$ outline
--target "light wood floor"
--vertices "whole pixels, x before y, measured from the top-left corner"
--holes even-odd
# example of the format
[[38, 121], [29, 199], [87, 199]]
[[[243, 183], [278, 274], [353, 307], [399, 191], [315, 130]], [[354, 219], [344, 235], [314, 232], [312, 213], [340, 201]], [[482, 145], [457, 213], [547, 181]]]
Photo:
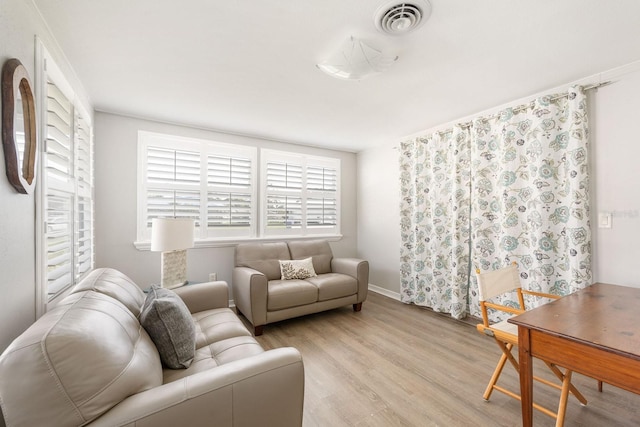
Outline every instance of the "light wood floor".
[[[488, 402], [483, 400], [482, 394], [501, 352], [489, 337], [481, 336], [472, 325], [370, 292], [361, 312], [353, 313], [351, 306], [264, 326], [264, 335], [256, 338], [266, 348], [293, 346], [302, 353], [305, 369], [304, 427], [327, 426], [521, 426], [520, 402], [495, 391]], [[583, 407], [573, 396], [569, 399], [565, 426], [640, 426], [640, 396], [606, 385], [603, 393], [598, 393], [596, 381], [574, 373], [574, 382], [589, 402]], [[555, 409], [559, 396], [557, 390], [535, 383], [534, 401]], [[517, 374], [507, 365], [498, 384], [518, 390]], [[555, 420], [534, 410], [534, 426], [554, 426]], [[536, 374], [547, 378], [544, 365], [535, 365]]]

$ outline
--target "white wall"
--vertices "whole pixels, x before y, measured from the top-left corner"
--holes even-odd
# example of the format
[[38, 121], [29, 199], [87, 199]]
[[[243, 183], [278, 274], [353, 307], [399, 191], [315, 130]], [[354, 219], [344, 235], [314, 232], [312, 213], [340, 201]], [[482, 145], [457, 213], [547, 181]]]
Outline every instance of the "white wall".
[[[598, 281], [640, 287], [640, 276], [634, 268], [640, 257], [640, 160], [640, 63], [633, 63], [615, 70], [605, 71], [599, 75], [582, 79], [580, 83], [614, 80], [614, 84], [589, 92], [591, 139], [591, 178], [594, 282]], [[369, 149], [358, 154], [358, 255], [371, 261], [370, 283], [396, 295], [399, 291], [399, 251], [400, 245], [398, 152], [395, 148], [401, 141], [393, 141], [383, 147]], [[609, 229], [597, 228], [597, 212], [613, 212], [613, 227]], [[444, 124], [419, 133], [423, 134], [443, 128]], [[520, 103], [524, 100], [515, 100], [511, 105]], [[469, 117], [455, 121], [468, 121]], [[490, 113], [493, 109], [476, 115]]]
[[358, 256], [369, 261], [370, 269], [370, 284], [399, 294], [400, 277], [399, 273], [400, 261], [400, 219], [399, 215], [400, 201], [398, 159], [398, 151], [391, 144], [380, 148], [362, 151], [358, 155]]
[[[0, 353], [35, 320], [36, 278], [36, 259], [35, 230], [36, 209], [35, 194], [25, 195], [17, 193], [9, 183], [6, 177], [4, 153], [0, 150], [0, 219], [0, 299]], [[71, 70], [48, 31], [46, 26], [31, 1], [21, 0], [0, 0], [0, 67], [9, 58], [18, 58], [28, 71], [36, 98], [38, 94], [35, 67], [35, 35], [41, 39], [63, 72], [71, 78], [71, 84], [75, 87], [79, 85]], [[36, 176], [36, 187], [39, 180]]]
[[[330, 243], [335, 256], [357, 256], [356, 201], [356, 155], [352, 153], [306, 147], [261, 139], [232, 135], [104, 113], [95, 113], [95, 137], [96, 263], [96, 267], [111, 267], [121, 270], [143, 288], [160, 281], [160, 253], [137, 250], [132, 243], [136, 240], [137, 167], [137, 139], [139, 130], [163, 133], [208, 140], [299, 152], [315, 155], [341, 158], [342, 175], [341, 180], [341, 190], [342, 240]], [[191, 281], [206, 281], [210, 272], [217, 272], [219, 280], [224, 280], [231, 284], [235, 248], [230, 247], [188, 249], [187, 276]]]
[[[9, 183], [6, 176], [4, 152], [0, 152], [0, 201], [0, 276], [0, 330], [0, 351], [4, 350], [12, 340], [31, 324], [35, 318], [35, 202], [34, 195], [25, 195], [17, 193]], [[10, 58], [18, 58], [27, 69], [33, 85], [34, 81], [34, 34], [39, 26], [37, 22], [32, 22], [32, 8], [20, 1], [9, 1], [0, 3], [0, 65]]]
[[[594, 281], [640, 287], [640, 275], [636, 269], [640, 258], [640, 68], [635, 66], [636, 70], [620, 77], [617, 82], [590, 95], [592, 140], [591, 153], [593, 178], [592, 183], [592, 222], [594, 250]], [[612, 212], [612, 229], [597, 228], [597, 216], [599, 212]]]
[[[35, 194], [25, 195], [17, 193], [9, 183], [6, 176], [4, 152], [0, 149], [0, 326], [0, 352], [4, 351], [7, 346], [35, 320], [36, 312], [36, 260], [35, 229], [36, 210]], [[0, 0], [0, 66], [13, 57], [19, 59], [28, 71], [34, 92], [38, 96], [35, 78], [35, 35], [41, 39], [63, 72], [67, 75], [73, 76], [72, 72], [48, 31], [46, 26], [30, 0]], [[0, 427], [4, 427], [4, 420], [0, 413]], [[78, 82], [72, 78], [71, 84], [75, 86]]]

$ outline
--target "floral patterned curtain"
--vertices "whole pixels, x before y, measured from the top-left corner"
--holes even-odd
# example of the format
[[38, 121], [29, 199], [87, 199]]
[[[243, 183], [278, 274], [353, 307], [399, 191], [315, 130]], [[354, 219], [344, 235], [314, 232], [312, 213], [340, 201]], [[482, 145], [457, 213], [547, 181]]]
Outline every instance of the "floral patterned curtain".
[[[471, 150], [472, 164], [472, 265], [484, 271], [500, 268], [515, 260], [519, 265], [521, 285], [526, 289], [564, 295], [591, 284], [590, 256], [589, 191], [587, 153], [588, 130], [585, 96], [581, 88], [571, 88], [567, 94], [545, 96], [537, 99], [531, 105], [516, 110], [509, 108], [488, 119], [479, 118], [473, 121]], [[479, 315], [476, 280], [472, 273], [470, 287], [471, 315]]]
[[456, 319], [466, 316], [469, 272], [469, 257], [470, 167], [470, 133], [468, 128], [454, 127], [451, 132], [443, 134], [436, 133], [424, 138], [418, 138], [401, 144], [401, 231], [402, 235], [401, 258], [401, 298], [403, 302], [430, 307], [437, 311], [451, 313]]
[[459, 126], [444, 134], [436, 133], [401, 144], [401, 301], [427, 306], [460, 319], [468, 313], [480, 316], [474, 270], [477, 266], [483, 270], [496, 269], [516, 260], [519, 265], [523, 288], [564, 295], [591, 284], [590, 257], [589, 194], [587, 148], [588, 137], [586, 101], [582, 88], [571, 88], [568, 93], [541, 97], [524, 108], [508, 108], [494, 116], [477, 118], [469, 129]]

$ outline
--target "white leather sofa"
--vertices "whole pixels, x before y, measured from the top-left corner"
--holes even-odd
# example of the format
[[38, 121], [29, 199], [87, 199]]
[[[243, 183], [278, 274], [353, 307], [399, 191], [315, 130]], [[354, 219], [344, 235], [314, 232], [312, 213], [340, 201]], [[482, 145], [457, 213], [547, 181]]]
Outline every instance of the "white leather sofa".
[[294, 347], [264, 351], [235, 314], [228, 307], [228, 289], [225, 281], [185, 286], [175, 290], [187, 307], [195, 327], [195, 355], [187, 369], [164, 369], [156, 347], [139, 320], [146, 296], [140, 288], [122, 273], [112, 269], [97, 269], [77, 285], [70, 295], [39, 319], [10, 345], [0, 357], [0, 401], [7, 426], [93, 426], [169, 427], [182, 426], [301, 426], [303, 410], [304, 372], [300, 354]]
[[[232, 282], [235, 306], [254, 327], [254, 335], [262, 335], [264, 325], [286, 319], [336, 308], [347, 305], [352, 305], [355, 312], [360, 311], [368, 293], [369, 263], [365, 260], [350, 258], [334, 258], [329, 243], [324, 240], [266, 243], [246, 243], [237, 245], [235, 252], [235, 265]], [[282, 276], [281, 261], [294, 260], [298, 261], [311, 258], [315, 276], [302, 279], [285, 280]]]

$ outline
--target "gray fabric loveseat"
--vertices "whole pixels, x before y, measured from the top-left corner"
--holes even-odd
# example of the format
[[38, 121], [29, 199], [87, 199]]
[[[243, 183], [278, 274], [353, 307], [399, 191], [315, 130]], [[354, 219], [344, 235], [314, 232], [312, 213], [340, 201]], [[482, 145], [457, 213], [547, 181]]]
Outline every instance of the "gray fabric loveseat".
[[[253, 325], [255, 335], [262, 335], [264, 325], [282, 320], [352, 304], [354, 311], [360, 311], [368, 290], [369, 265], [367, 261], [353, 258], [334, 258], [328, 242], [323, 240], [265, 243], [254, 243], [238, 244], [235, 253], [235, 265], [232, 282], [234, 299], [236, 307]], [[313, 268], [307, 267], [310, 260]]]
[[[0, 402], [7, 427], [22, 426], [92, 426], [163, 427], [186, 426], [301, 426], [303, 413], [304, 373], [301, 355], [294, 347], [264, 351], [233, 311], [228, 308], [229, 294], [226, 282], [213, 282], [186, 286], [173, 290], [157, 290], [151, 297], [123, 274], [113, 269], [99, 269], [93, 271], [72, 290], [71, 294], [41, 317], [9, 346], [0, 357]], [[183, 329], [194, 336], [181, 333], [174, 337], [187, 344], [174, 351], [179, 354], [185, 347], [192, 354], [179, 360], [185, 369], [167, 369], [158, 349], [156, 333], [145, 325], [153, 310], [166, 316], [165, 306], [177, 307], [187, 321]]]

